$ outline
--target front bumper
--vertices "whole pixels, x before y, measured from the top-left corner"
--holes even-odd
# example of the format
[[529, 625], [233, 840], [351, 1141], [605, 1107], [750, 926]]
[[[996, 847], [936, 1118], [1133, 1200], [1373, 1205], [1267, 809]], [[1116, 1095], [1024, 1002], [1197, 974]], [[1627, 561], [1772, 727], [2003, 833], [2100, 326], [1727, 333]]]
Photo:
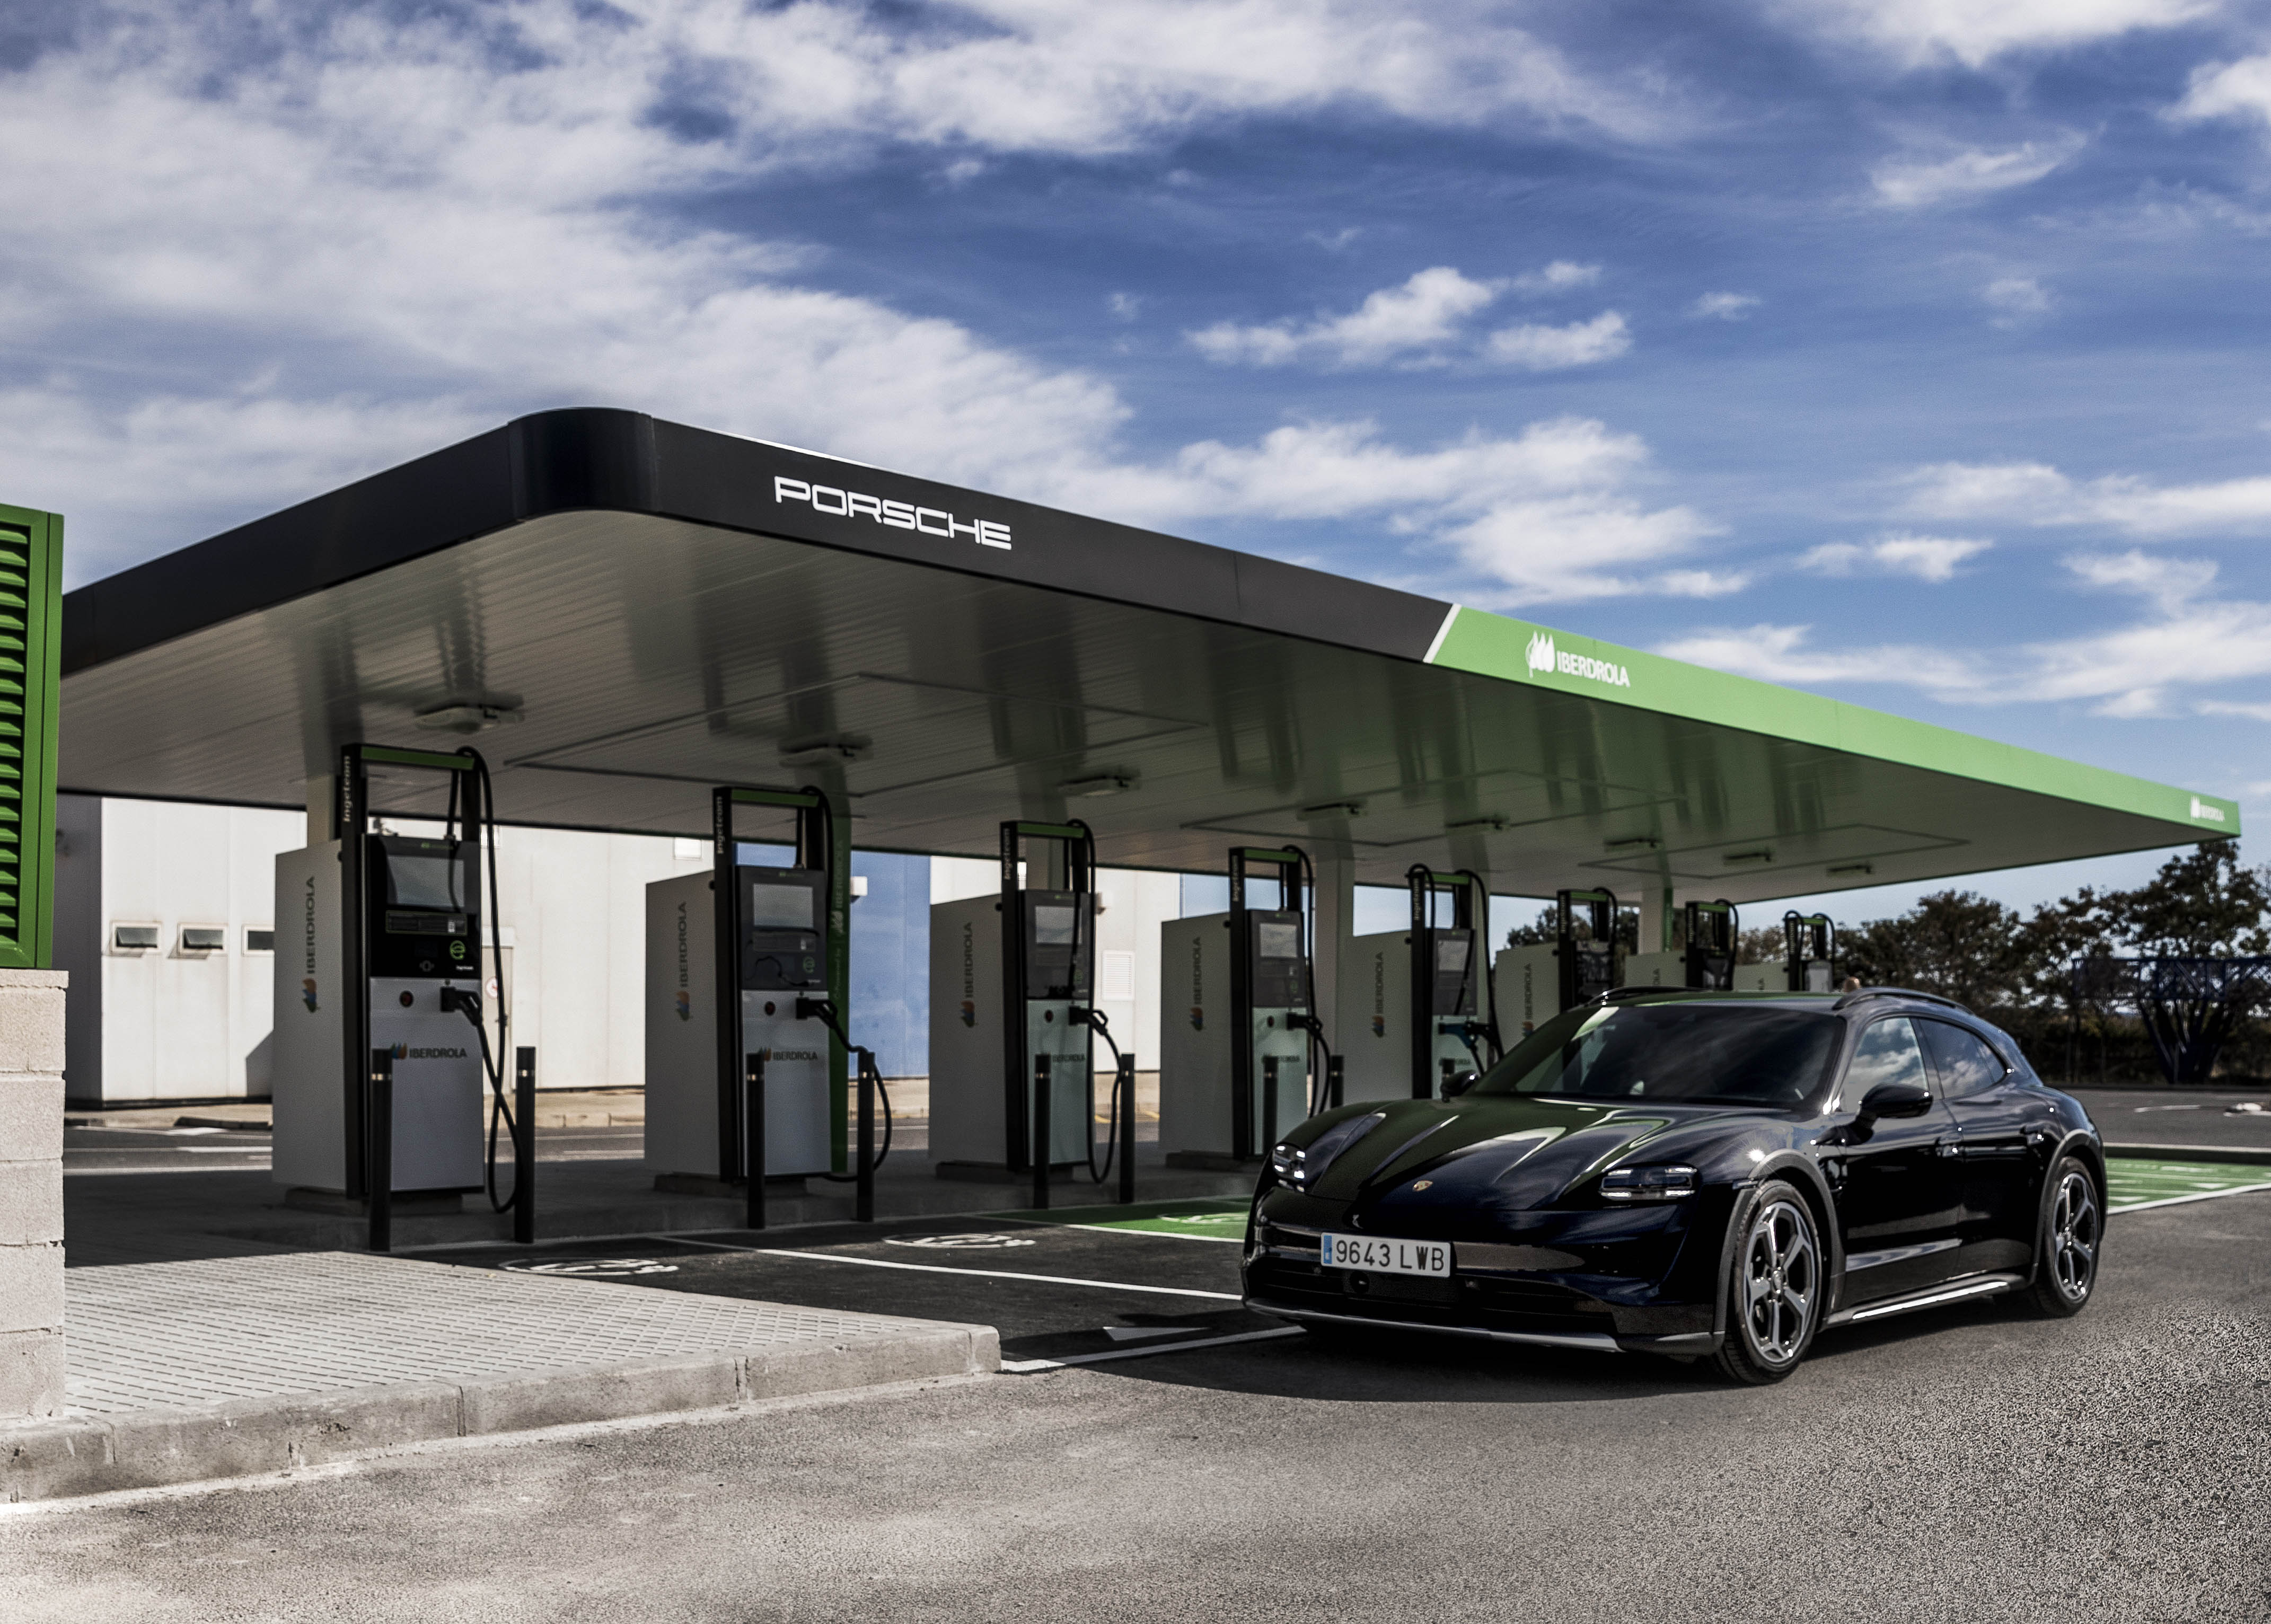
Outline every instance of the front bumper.
[[[1327, 1228], [1349, 1229], [1307, 1199], [1266, 1201], [1257, 1216], [1244, 1262], [1245, 1300], [1255, 1310], [1290, 1321], [1389, 1328], [1532, 1345], [1693, 1356], [1716, 1350], [1720, 1250], [1732, 1192], [1705, 1190], [1687, 1201], [1620, 1209], [1527, 1212], [1497, 1218], [1492, 1240], [1453, 1240], [1453, 1272], [1447, 1279], [1366, 1273], [1321, 1266], [1318, 1238]], [[1365, 1233], [1387, 1233], [1376, 1221]]]

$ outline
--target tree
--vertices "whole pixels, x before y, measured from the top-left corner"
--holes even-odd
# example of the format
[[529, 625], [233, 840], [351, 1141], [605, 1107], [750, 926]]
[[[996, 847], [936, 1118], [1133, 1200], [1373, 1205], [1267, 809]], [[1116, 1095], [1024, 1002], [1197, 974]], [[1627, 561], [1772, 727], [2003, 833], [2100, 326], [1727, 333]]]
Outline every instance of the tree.
[[2141, 954], [2199, 957], [2252, 956], [2271, 952], [2271, 935], [2264, 927], [2271, 899], [2263, 871], [2242, 867], [2237, 841], [2221, 840], [2205, 843], [2165, 862], [2153, 880], [2133, 891], [2109, 893], [2102, 901], [2110, 931]]
[[1950, 890], [1925, 896], [1907, 914], [1839, 929], [1838, 951], [1842, 968], [1866, 985], [1896, 986], [1937, 994], [1980, 1009], [2013, 1002], [2025, 985], [2031, 942], [2024, 922], [2016, 912], [1975, 892]]
[[1782, 926], [1778, 923], [1771, 927], [1757, 927], [1742, 929], [1739, 935], [1736, 956], [1737, 963], [1746, 965], [1778, 965], [1785, 962], [1787, 952], [1785, 933]]

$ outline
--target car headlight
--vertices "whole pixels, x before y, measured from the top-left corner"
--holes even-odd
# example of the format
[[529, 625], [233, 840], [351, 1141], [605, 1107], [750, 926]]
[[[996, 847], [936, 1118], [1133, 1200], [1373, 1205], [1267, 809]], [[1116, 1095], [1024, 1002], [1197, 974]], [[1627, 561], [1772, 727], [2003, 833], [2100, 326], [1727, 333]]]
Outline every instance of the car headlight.
[[1322, 1175], [1335, 1158], [1365, 1134], [1385, 1120], [1385, 1114], [1376, 1112], [1340, 1122], [1325, 1130], [1307, 1146], [1298, 1147], [1284, 1143], [1273, 1146], [1269, 1156], [1271, 1171], [1279, 1181], [1296, 1188], [1306, 1188]]
[[1603, 1176], [1600, 1191], [1605, 1199], [1622, 1202], [1672, 1200], [1693, 1196], [1697, 1187], [1696, 1169], [1679, 1164], [1614, 1168]]

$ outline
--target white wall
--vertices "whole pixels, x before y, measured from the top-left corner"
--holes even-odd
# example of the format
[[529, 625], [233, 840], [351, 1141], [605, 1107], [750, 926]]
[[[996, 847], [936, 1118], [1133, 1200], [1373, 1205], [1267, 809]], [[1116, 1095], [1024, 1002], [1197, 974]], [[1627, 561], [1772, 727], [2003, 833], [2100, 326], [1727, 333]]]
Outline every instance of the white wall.
[[[58, 804], [56, 959], [73, 977], [66, 1069], [71, 1098], [83, 1103], [264, 1096], [268, 1091], [267, 1038], [272, 1024], [273, 955], [246, 950], [246, 930], [273, 928], [273, 858], [307, 843], [302, 813], [63, 795]], [[644, 892], [650, 883], [708, 867], [707, 841], [506, 827], [498, 834], [500, 913], [511, 957], [512, 1042], [538, 1047], [540, 1084], [547, 1089], [637, 1086], [644, 1074]], [[1159, 1054], [1158, 923], [1180, 914], [1179, 876], [1106, 868], [1099, 873], [1098, 973], [1106, 991], [1116, 971], [1131, 973], [1133, 997], [1098, 998], [1116, 1039], [1150, 1071]], [[994, 894], [999, 880], [997, 862], [943, 857], [930, 863], [933, 902]], [[179, 943], [183, 925], [223, 927], [227, 944], [216, 953], [184, 953]], [[114, 925], [156, 925], [157, 949], [120, 951], [109, 946]], [[430, 832], [428, 823], [388, 820], [400, 833]]]
[[[57, 965], [73, 973], [67, 1032], [66, 1086], [75, 1102], [240, 1097], [267, 1092], [265, 1040], [272, 1024], [272, 955], [247, 950], [246, 931], [272, 927], [273, 856], [303, 844], [304, 817], [296, 812], [62, 795], [58, 807]], [[112, 933], [119, 924], [152, 925], [159, 933], [154, 950], [118, 950]], [[225, 945], [212, 952], [184, 950], [180, 932], [187, 926], [221, 927]]]

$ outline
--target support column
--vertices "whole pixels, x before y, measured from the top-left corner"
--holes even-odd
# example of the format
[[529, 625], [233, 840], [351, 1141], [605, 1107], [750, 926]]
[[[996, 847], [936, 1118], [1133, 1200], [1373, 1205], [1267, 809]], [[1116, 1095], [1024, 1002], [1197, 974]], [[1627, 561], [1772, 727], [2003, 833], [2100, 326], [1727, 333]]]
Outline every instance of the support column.
[[1344, 1040], [1337, 1029], [1337, 977], [1342, 944], [1350, 939], [1352, 932], [1354, 872], [1352, 860], [1345, 855], [1314, 854], [1315, 886], [1313, 950], [1316, 985], [1314, 990], [1316, 1013], [1322, 1020], [1337, 1053]]
[[67, 972], [51, 970], [0, 970], [0, 1422], [61, 1413], [65, 1389], [63, 1188], [61, 1163]]
[[1668, 882], [1650, 881], [1642, 893], [1638, 950], [1643, 953], [1672, 951], [1675, 945], [1673, 938], [1676, 911], [1673, 889]]
[[326, 773], [309, 776], [305, 785], [307, 819], [307, 846], [313, 847], [332, 839], [337, 835], [334, 822], [337, 778], [335, 774]]

